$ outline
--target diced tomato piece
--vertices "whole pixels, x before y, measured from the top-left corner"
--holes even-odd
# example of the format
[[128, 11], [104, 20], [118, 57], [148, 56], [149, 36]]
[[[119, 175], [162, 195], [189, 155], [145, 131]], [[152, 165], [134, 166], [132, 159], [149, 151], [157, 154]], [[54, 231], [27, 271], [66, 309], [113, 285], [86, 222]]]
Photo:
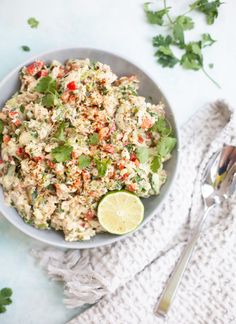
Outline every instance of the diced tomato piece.
[[138, 141], [139, 143], [143, 143], [144, 141], [143, 137], [140, 135], [138, 135]]
[[0, 160], [0, 164], [3, 164], [4, 162], [1, 158]]
[[122, 180], [124, 180], [128, 178], [129, 174], [127, 173], [126, 173], [122, 176]]
[[3, 142], [6, 143], [7, 143], [11, 140], [10, 136], [6, 135], [4, 135], [3, 138]]
[[105, 152], [107, 152], [113, 154], [115, 150], [114, 146], [111, 144], [105, 144], [107, 145], [103, 145], [105, 146], [103, 147]]
[[21, 121], [17, 119], [15, 122], [12, 123], [17, 127], [21, 125]]
[[87, 212], [85, 216], [88, 221], [89, 219], [89, 221], [93, 219], [95, 217], [95, 213], [94, 212], [90, 210], [90, 211]]
[[137, 158], [136, 154], [132, 153], [131, 152], [130, 159], [133, 163], [134, 162], [138, 159]]
[[19, 114], [17, 113], [19, 112], [14, 111], [10, 111], [9, 113], [9, 117], [12, 119]]
[[152, 138], [152, 134], [149, 132], [147, 132], [146, 135], [148, 139], [151, 139]]
[[48, 75], [48, 71], [46, 70], [42, 70], [38, 72], [36, 76], [39, 78], [42, 77], [46, 77]]
[[119, 170], [122, 170], [126, 167], [122, 164], [119, 164], [118, 166]]
[[127, 190], [132, 192], [135, 191], [135, 185], [133, 184], [131, 184], [127, 186]]
[[67, 88], [71, 91], [73, 91], [77, 89], [78, 89], [78, 87], [76, 83], [74, 82], [76, 81], [72, 81], [67, 84]]
[[145, 117], [142, 122], [141, 127], [143, 129], [148, 129], [152, 127], [152, 122], [149, 118]]
[[50, 168], [55, 168], [55, 163], [54, 163], [50, 160], [48, 160], [47, 163]]
[[38, 163], [39, 162], [43, 160], [43, 157], [39, 156], [37, 157], [33, 157], [33, 160]]
[[24, 149], [21, 147], [19, 147], [16, 152], [17, 155], [20, 156], [24, 153]]
[[36, 61], [34, 62], [28, 66], [27, 66], [26, 70], [29, 75], [34, 75], [41, 70], [44, 65], [44, 62], [42, 61]]

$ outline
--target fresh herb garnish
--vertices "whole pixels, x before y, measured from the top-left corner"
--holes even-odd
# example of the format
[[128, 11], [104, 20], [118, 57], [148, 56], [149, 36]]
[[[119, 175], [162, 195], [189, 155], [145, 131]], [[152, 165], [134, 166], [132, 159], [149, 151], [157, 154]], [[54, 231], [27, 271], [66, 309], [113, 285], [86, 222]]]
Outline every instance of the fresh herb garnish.
[[161, 158], [158, 154], [156, 157], [155, 155], [151, 163], [150, 167], [152, 171], [152, 172], [156, 173], [159, 169], [161, 166]]
[[63, 120], [59, 125], [54, 135], [54, 138], [58, 140], [59, 141], [65, 141], [65, 136], [64, 132], [67, 125]]
[[0, 118], [0, 144], [2, 144], [3, 138], [3, 133], [4, 125], [2, 120]]
[[28, 25], [32, 28], [37, 28], [39, 24], [39, 21], [37, 20], [33, 17], [29, 18], [27, 21]]
[[98, 133], [93, 133], [95, 134], [90, 135], [88, 140], [89, 142], [89, 144], [94, 145], [98, 144], [99, 142], [99, 138]]
[[25, 106], [21, 104], [19, 108], [21, 113], [24, 113], [25, 111]]
[[163, 136], [159, 141], [157, 145], [157, 155], [160, 155], [161, 157], [165, 157], [169, 154], [171, 153], [175, 146], [177, 141], [176, 140], [175, 138], [171, 137]]
[[[190, 9], [187, 13], [174, 17], [169, 16], [171, 7], [167, 7], [166, 0], [163, 0], [164, 4], [164, 9], [153, 11], [149, 9], [149, 3], [144, 3], [144, 10], [149, 23], [164, 26], [169, 34], [167, 36], [159, 35], [153, 37], [153, 46], [156, 48], [155, 55], [159, 64], [163, 67], [173, 68], [177, 64], [181, 65], [183, 68], [193, 70], [195, 71], [200, 70], [218, 87], [220, 87], [216, 81], [208, 74], [204, 66], [203, 54], [202, 52], [203, 48], [213, 45], [215, 41], [209, 33], [205, 33], [199, 41], [190, 42], [186, 43], [185, 38], [185, 32], [194, 29], [194, 21], [188, 14], [193, 10], [197, 10], [206, 14], [208, 23], [212, 24], [218, 15], [218, 9], [222, 3], [218, 0], [217, 1], [199, 0], [190, 5]], [[180, 49], [180, 55], [176, 55], [174, 49], [176, 48]]]
[[28, 52], [30, 51], [30, 47], [26, 45], [22, 45], [21, 48], [23, 51]]
[[48, 108], [49, 108], [55, 105], [57, 101], [57, 97], [56, 95], [51, 93], [49, 93], [45, 94], [42, 98], [42, 105]]
[[73, 150], [73, 147], [68, 145], [62, 145], [53, 149], [51, 152], [53, 159], [57, 162], [65, 162], [71, 159], [71, 154]]
[[143, 146], [144, 147], [138, 147], [136, 151], [137, 157], [140, 162], [140, 163], [144, 163], [148, 160], [149, 156], [149, 151], [147, 147]]
[[162, 135], [163, 135], [167, 136], [171, 134], [172, 130], [171, 126], [170, 125], [164, 117], [159, 117], [158, 119], [153, 125], [151, 129], [151, 131], [158, 132]]
[[51, 93], [54, 94], [56, 93], [56, 80], [54, 80], [51, 76], [48, 76], [41, 78], [37, 84], [35, 88], [36, 91], [43, 94]]
[[152, 24], [163, 25], [164, 21], [163, 17], [169, 12], [170, 7], [167, 7], [161, 10], [157, 11], [153, 11], [149, 9], [150, 2], [148, 2], [144, 4], [144, 10], [146, 14], [148, 21]]
[[210, 25], [212, 25], [217, 17], [218, 17], [218, 10], [221, 4], [223, 4], [223, 2], [221, 2], [218, 0], [214, 1], [202, 0], [198, 0], [191, 4], [190, 6], [190, 10], [192, 10], [196, 9], [205, 14], [207, 19], [207, 23]]
[[4, 288], [0, 290], [0, 313], [4, 313], [6, 311], [6, 307], [4, 307], [12, 303], [12, 298], [11, 300], [12, 293], [12, 289], [8, 288]]
[[105, 176], [108, 166], [110, 162], [110, 160], [108, 159], [104, 159], [100, 160], [96, 158], [95, 157], [94, 161], [96, 165], [98, 171], [98, 175], [101, 177]]
[[83, 154], [78, 158], [78, 162], [79, 168], [83, 169], [84, 168], [88, 167], [89, 166], [91, 162], [91, 158], [88, 156], [84, 154]]

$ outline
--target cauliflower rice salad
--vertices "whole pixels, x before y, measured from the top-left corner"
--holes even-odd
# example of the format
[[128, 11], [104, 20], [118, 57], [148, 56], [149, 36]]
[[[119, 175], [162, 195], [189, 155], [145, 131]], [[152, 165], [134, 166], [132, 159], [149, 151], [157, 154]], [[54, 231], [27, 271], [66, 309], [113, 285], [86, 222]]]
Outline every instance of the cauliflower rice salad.
[[138, 81], [135, 76], [117, 78], [108, 65], [86, 59], [84, 60], [69, 60], [64, 65], [57, 61], [47, 65], [42, 61], [37, 61], [22, 69], [20, 74], [21, 88], [5, 105], [0, 113], [0, 131], [1, 143], [0, 178], [7, 203], [15, 207], [25, 221], [40, 229], [52, 228], [63, 231], [67, 241], [86, 240], [104, 230], [99, 223], [96, 213], [99, 200], [109, 191], [125, 189], [141, 197], [147, 197], [158, 194], [162, 185], [166, 179], [166, 173], [162, 163], [171, 157], [171, 153], [177, 141], [173, 136], [171, 127], [165, 117], [164, 105], [160, 103], [156, 105], [146, 102], [144, 97], [137, 96]]

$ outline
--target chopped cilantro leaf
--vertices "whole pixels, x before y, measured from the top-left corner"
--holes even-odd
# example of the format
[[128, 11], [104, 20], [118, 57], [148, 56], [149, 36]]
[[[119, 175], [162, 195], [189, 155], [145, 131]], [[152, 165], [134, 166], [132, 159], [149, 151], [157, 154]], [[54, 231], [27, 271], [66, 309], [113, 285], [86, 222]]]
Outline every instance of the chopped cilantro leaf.
[[163, 17], [168, 13], [171, 7], [167, 7], [161, 10], [157, 11], [153, 11], [149, 9], [149, 6], [150, 2], [148, 2], [144, 4], [144, 11], [145, 11], [148, 22], [152, 24], [163, 25], [164, 21]]
[[154, 157], [151, 163], [150, 167], [152, 171], [152, 172], [156, 173], [159, 169], [161, 166], [161, 157], [158, 155]]
[[21, 48], [23, 51], [28, 52], [30, 51], [30, 47], [26, 45], [22, 45]]
[[169, 46], [165, 46], [161, 45], [158, 49], [155, 54], [156, 57], [157, 55], [158, 61], [163, 67], [172, 67], [177, 64], [179, 60], [176, 58]]
[[218, 17], [218, 9], [222, 3], [220, 0], [211, 1], [205, 0], [198, 0], [196, 1], [190, 5], [190, 8], [191, 10], [196, 9], [205, 14], [207, 19], [207, 23], [210, 25], [212, 25], [217, 17]]
[[55, 95], [51, 93], [49, 93], [45, 94], [42, 98], [42, 105], [48, 108], [49, 108], [55, 105], [56, 101], [57, 103], [56, 97]]
[[81, 169], [85, 168], [89, 166], [91, 162], [91, 158], [88, 156], [83, 154], [79, 157], [78, 162], [78, 164]]
[[100, 177], [105, 176], [108, 166], [110, 162], [110, 160], [108, 159], [104, 159], [100, 160], [95, 158], [94, 161], [96, 165], [98, 172], [98, 174]]
[[39, 21], [38, 21], [33, 17], [29, 18], [27, 21], [28, 25], [32, 28], [37, 28], [39, 24]]
[[71, 154], [73, 150], [73, 147], [68, 145], [62, 145], [53, 149], [51, 152], [53, 159], [57, 162], [65, 162], [71, 159]]
[[49, 93], [55, 94], [56, 92], [56, 80], [54, 80], [51, 76], [48, 76], [41, 78], [37, 84], [35, 88], [36, 91], [44, 94]]
[[216, 41], [217, 40], [212, 39], [211, 35], [208, 33], [204, 33], [202, 36], [202, 42], [201, 40], [202, 46], [203, 47], [205, 47], [213, 45]]
[[21, 104], [19, 108], [21, 113], [24, 113], [25, 112], [25, 108], [24, 105]]
[[136, 151], [138, 160], [141, 162], [139, 163], [144, 163], [148, 160], [149, 156], [149, 152], [148, 148], [143, 146], [144, 147], [138, 147]]
[[4, 126], [3, 122], [0, 118], [0, 134], [2, 134]]
[[6, 307], [4, 306], [10, 305], [12, 302], [11, 295], [12, 297], [12, 289], [8, 288], [4, 288], [0, 290], [0, 313], [4, 313], [6, 311]]
[[186, 69], [198, 70], [202, 68], [203, 66], [203, 58], [201, 50], [201, 42], [192, 42], [188, 44], [185, 49], [185, 54], [182, 56], [180, 64]]
[[99, 138], [98, 133], [95, 133], [89, 136], [89, 144], [94, 145], [98, 144], [99, 142]]
[[167, 136], [171, 134], [172, 130], [171, 127], [167, 121], [164, 117], [159, 117], [157, 121], [154, 124], [151, 129], [151, 131], [158, 132], [162, 135], [163, 135]]
[[65, 141], [65, 136], [64, 132], [67, 125], [63, 120], [59, 125], [54, 135], [54, 138], [60, 141]]
[[172, 137], [163, 136], [159, 141], [157, 145], [157, 154], [161, 156], [162, 157], [164, 157], [171, 153], [174, 148], [176, 144], [176, 139]]

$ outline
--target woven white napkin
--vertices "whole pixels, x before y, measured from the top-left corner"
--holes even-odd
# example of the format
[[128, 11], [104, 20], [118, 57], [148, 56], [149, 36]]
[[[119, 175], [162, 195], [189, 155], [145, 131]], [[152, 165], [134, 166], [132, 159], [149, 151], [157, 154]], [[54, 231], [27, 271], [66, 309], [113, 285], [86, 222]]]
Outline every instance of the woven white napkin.
[[[150, 222], [130, 237], [109, 246], [90, 250], [65, 252], [61, 250], [49, 249], [34, 252], [51, 277], [65, 282], [66, 304], [70, 307], [80, 306], [86, 303], [93, 303], [105, 296], [101, 301], [70, 322], [71, 324], [84, 323], [97, 323], [101, 321], [108, 324], [119, 324], [158, 323], [162, 321], [153, 316], [153, 308], [174, 265], [181, 252], [189, 231], [193, 227], [202, 211], [202, 202], [200, 192], [200, 179], [205, 166], [211, 155], [225, 143], [236, 144], [236, 124], [234, 115], [224, 103], [219, 102], [200, 111], [181, 129], [181, 138], [182, 144], [179, 174], [173, 187], [171, 193], [162, 207]], [[210, 222], [199, 240], [197, 250], [185, 275], [169, 317], [168, 323], [175, 324], [194, 323], [236, 323], [236, 281], [234, 273], [236, 269], [236, 235], [232, 235], [236, 228], [234, 216], [236, 209], [236, 199], [232, 199], [213, 210], [214, 217], [210, 217]]]

